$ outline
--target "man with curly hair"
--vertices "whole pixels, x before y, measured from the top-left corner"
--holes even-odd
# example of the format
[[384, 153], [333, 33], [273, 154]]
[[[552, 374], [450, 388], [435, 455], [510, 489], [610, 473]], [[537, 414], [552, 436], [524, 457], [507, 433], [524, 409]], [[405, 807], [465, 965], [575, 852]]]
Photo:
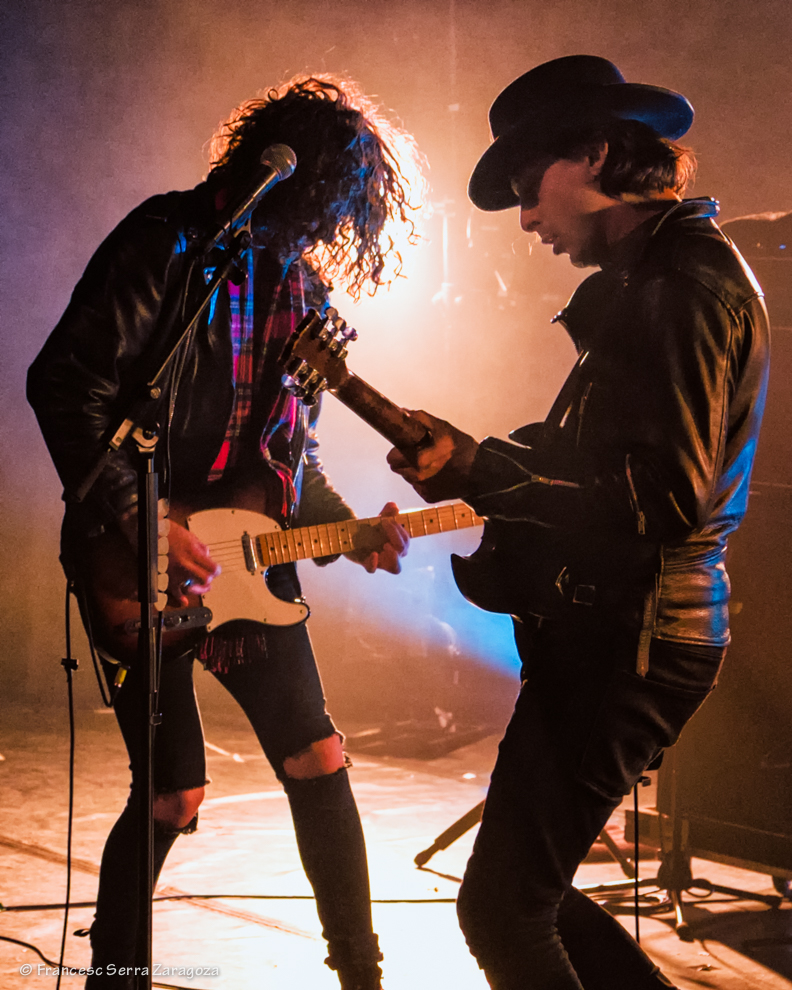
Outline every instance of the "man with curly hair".
[[744, 515], [767, 383], [769, 338], [761, 290], [742, 259], [714, 221], [719, 206], [711, 198], [682, 199], [696, 164], [690, 151], [676, 143], [692, 124], [693, 110], [682, 94], [628, 81], [607, 59], [579, 54], [554, 60], [526, 72], [503, 91], [489, 110], [493, 141], [472, 172], [468, 195], [486, 212], [518, 207], [521, 227], [579, 267], [596, 267], [555, 320], [571, 335], [580, 356], [545, 420], [481, 442], [429, 414], [415, 413], [432, 432], [433, 443], [414, 455], [391, 451], [390, 462], [428, 501], [460, 496], [489, 521], [484, 550], [456, 574], [471, 598], [515, 617], [516, 644], [523, 664], [521, 690], [495, 766], [480, 829], [459, 895], [458, 914], [467, 942], [494, 990], [660, 990], [671, 985], [614, 918], [573, 886], [574, 873], [610, 816], [653, 760], [669, 747], [713, 687], [729, 640], [727, 540]]
[[[199, 295], [214, 263], [201, 252], [224, 210], [250, 188], [265, 148], [283, 142], [296, 152], [297, 171], [274, 187], [251, 214], [251, 246], [241, 255], [239, 281], [221, 287], [197, 327], [162, 395], [158, 459], [171, 503], [233, 505], [265, 513], [287, 526], [343, 520], [354, 516], [321, 470], [315, 432], [318, 405], [309, 410], [283, 389], [278, 361], [282, 347], [310, 304], [321, 310], [334, 277], [356, 294], [387, 282], [386, 266], [399, 261], [386, 228], [391, 221], [413, 233], [409, 188], [392, 142], [410, 140], [386, 122], [352, 82], [304, 76], [241, 106], [214, 138], [213, 164], [206, 181], [189, 191], [170, 193], [147, 200], [118, 225], [93, 256], [62, 318], [29, 371], [29, 396], [64, 486], [73, 491], [94, 462], [114, 416], [157, 359], [178, 318]], [[177, 836], [194, 831], [207, 780], [201, 723], [191, 680], [196, 655], [242, 706], [289, 798], [301, 859], [312, 886], [329, 953], [327, 964], [336, 971], [344, 990], [376, 990], [380, 985], [378, 938], [373, 932], [364, 837], [347, 774], [341, 738], [328, 714], [305, 625], [279, 627], [237, 622], [221, 626], [192, 651], [163, 661], [159, 689], [160, 720], [154, 744], [154, 869], [157, 876]], [[113, 701], [133, 766], [130, 800], [107, 839], [102, 861], [96, 916], [91, 931], [94, 970], [88, 988], [132, 986], [133, 977], [107, 976], [108, 969], [134, 966], [138, 936], [136, 862], [139, 780], [136, 747], [135, 667]], [[68, 573], [82, 581], [91, 550], [110, 540], [117, 561], [134, 559], [137, 509], [136, 477], [125, 448], [111, 455], [85, 502], [68, 505], [63, 529], [63, 558]], [[189, 530], [172, 520], [169, 534], [168, 597], [177, 606], [210, 592], [219, 564]], [[379, 567], [397, 574], [407, 543], [406, 532], [391, 519], [397, 509], [391, 502], [383, 509], [378, 552], [347, 554], [372, 572]], [[292, 602], [300, 595], [294, 564], [270, 568], [269, 589]], [[105, 653], [102, 662], [110, 685], [117, 669]]]

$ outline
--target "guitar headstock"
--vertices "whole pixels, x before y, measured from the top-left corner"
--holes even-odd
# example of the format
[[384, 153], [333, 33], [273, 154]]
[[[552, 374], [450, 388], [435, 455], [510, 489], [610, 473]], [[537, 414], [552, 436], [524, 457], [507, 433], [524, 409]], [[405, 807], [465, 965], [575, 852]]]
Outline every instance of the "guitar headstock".
[[346, 324], [335, 309], [328, 308], [323, 318], [316, 310], [310, 309], [287, 342], [280, 359], [285, 371], [282, 380], [284, 387], [308, 406], [316, 402], [318, 393], [325, 389], [334, 389], [341, 385], [349, 374], [346, 367], [347, 344], [357, 338], [357, 332]]

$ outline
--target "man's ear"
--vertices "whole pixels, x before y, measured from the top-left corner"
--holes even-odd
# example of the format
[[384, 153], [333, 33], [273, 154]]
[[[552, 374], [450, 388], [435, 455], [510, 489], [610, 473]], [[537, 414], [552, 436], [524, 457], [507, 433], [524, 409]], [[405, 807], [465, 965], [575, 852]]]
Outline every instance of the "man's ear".
[[601, 173], [603, 167], [608, 154], [609, 146], [605, 140], [590, 149], [587, 155], [587, 160], [592, 178], [598, 177]]

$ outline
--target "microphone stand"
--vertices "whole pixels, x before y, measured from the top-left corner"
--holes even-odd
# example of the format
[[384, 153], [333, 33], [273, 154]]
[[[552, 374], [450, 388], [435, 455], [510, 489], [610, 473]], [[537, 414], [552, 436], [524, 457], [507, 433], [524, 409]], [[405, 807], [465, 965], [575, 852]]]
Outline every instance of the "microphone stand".
[[[167, 573], [159, 574], [158, 493], [158, 475], [154, 466], [159, 427], [154, 421], [155, 406], [163, 391], [162, 384], [179, 349], [188, 339], [221, 284], [232, 278], [242, 252], [250, 245], [250, 232], [243, 228], [228, 243], [226, 256], [217, 268], [193, 316], [178, 336], [155, 374], [132, 400], [126, 413], [81, 483], [74, 491], [64, 494], [68, 501], [81, 502], [88, 494], [111, 454], [118, 450], [131, 434], [138, 452], [138, 591], [140, 606], [140, 627], [138, 636], [137, 661], [141, 674], [135, 708], [138, 714], [137, 763], [139, 767], [138, 930], [135, 970], [135, 990], [151, 990], [152, 970], [153, 826], [153, 749], [155, 730], [160, 718], [156, 711], [158, 686], [158, 644], [161, 613], [167, 603]], [[204, 255], [218, 242], [215, 237], [200, 253]]]

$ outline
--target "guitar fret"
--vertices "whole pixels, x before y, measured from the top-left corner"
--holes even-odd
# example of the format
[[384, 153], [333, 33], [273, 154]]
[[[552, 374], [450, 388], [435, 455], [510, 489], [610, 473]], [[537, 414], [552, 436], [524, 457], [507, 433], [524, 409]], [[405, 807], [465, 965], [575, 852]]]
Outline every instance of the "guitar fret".
[[310, 541], [309, 552], [311, 557], [318, 557], [322, 555], [321, 548], [321, 541], [318, 526], [311, 526], [306, 528]]
[[297, 551], [294, 531], [290, 530], [284, 530], [284, 539], [289, 562], [297, 560]]
[[471, 525], [473, 518], [473, 511], [465, 505], [460, 505], [458, 513], [456, 505], [454, 508], [454, 522], [458, 528], [461, 521], [463, 526], [467, 526]]
[[339, 536], [338, 535], [337, 524], [333, 523], [331, 524], [327, 524], [328, 544], [330, 547], [333, 554], [337, 554], [341, 552]]
[[439, 524], [439, 511], [436, 509], [422, 511], [422, 523], [425, 536], [435, 534], [441, 531]]
[[323, 556], [331, 552], [329, 537], [329, 532], [327, 524], [321, 524], [318, 528], [320, 539], [320, 545], [322, 549]]
[[349, 523], [345, 521], [346, 522], [341, 522], [336, 525], [336, 530], [339, 542], [340, 552], [348, 552], [353, 549], [351, 528]]
[[342, 524], [346, 527], [348, 535], [350, 547], [351, 550], [356, 549], [356, 537], [360, 528], [359, 521], [354, 519], [346, 521]]

